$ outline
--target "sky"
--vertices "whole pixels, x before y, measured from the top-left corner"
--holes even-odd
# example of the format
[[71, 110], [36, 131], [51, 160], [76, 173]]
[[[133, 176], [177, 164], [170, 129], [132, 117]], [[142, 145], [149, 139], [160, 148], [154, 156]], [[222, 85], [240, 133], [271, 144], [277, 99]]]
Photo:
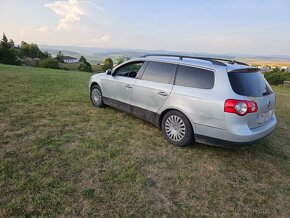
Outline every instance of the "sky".
[[31, 42], [43, 45], [58, 45], [112, 48], [120, 48], [181, 51], [206, 53], [229, 54], [278, 55], [290, 55], [290, 0], [174, 0], [79, 0], [0, 0], [0, 31], [5, 33], [9, 39], [12, 38], [17, 44], [22, 41]]

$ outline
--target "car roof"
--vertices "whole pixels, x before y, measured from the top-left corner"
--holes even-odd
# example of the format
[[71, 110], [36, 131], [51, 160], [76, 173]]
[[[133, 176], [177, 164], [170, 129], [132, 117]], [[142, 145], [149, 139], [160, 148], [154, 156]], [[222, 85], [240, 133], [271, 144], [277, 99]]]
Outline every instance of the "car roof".
[[180, 58], [177, 56], [163, 56], [161, 55], [151, 56], [150, 55], [146, 57], [133, 58], [126, 62], [127, 63], [135, 61], [154, 61], [168, 63], [178, 64], [187, 65], [204, 68], [214, 69], [218, 67], [222, 67], [226, 68], [227, 71], [230, 71], [238, 69], [244, 69], [249, 68], [251, 67], [241, 62], [229, 61], [231, 60], [223, 61], [223, 59], [215, 61], [214, 57], [211, 61], [211, 58], [207, 59], [205, 56], [205, 59], [197, 59], [189, 57], [183, 56], [185, 57]]

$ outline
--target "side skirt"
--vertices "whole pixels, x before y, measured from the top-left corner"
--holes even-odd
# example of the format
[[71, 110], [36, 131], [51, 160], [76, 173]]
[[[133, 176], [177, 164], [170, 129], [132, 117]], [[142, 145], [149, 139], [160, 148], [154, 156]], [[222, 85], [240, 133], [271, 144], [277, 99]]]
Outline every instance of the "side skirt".
[[117, 100], [106, 97], [103, 97], [103, 100], [105, 104], [122, 111], [132, 115], [143, 120], [148, 122], [158, 127], [159, 127], [159, 118], [158, 120], [159, 115], [156, 113], [145, 109], [128, 104]]

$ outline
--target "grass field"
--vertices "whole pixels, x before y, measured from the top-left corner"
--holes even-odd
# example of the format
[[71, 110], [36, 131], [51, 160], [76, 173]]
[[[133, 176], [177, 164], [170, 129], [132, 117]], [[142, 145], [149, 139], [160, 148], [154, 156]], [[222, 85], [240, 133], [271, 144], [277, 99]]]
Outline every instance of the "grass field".
[[277, 129], [272, 135], [251, 146], [238, 150], [230, 150], [198, 144], [182, 149], [169, 144], [158, 129], [147, 123], [111, 108], [99, 109], [93, 107], [89, 101], [87, 84], [90, 74], [86, 73], [0, 65], [0, 216], [37, 216], [42, 215], [122, 217], [137, 216], [158, 216], [174, 217], [213, 216], [290, 217], [290, 89], [277, 87], [277, 114], [279, 122]]

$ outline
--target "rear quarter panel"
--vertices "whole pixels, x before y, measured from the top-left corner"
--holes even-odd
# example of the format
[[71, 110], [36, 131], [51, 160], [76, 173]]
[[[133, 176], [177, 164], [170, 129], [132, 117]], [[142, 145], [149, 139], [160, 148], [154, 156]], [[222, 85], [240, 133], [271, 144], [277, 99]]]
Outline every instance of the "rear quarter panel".
[[171, 109], [175, 109], [180, 111], [186, 115], [190, 120], [193, 125], [196, 124], [213, 127], [215, 128], [226, 129], [226, 126], [224, 121], [225, 117], [224, 112], [224, 103], [226, 99], [232, 98], [236, 95], [232, 90], [228, 80], [227, 73], [225, 67], [218, 67], [214, 70], [215, 74], [215, 83], [213, 89], [203, 89], [186, 87], [174, 85], [172, 91], [170, 95], [161, 108], [159, 112], [161, 114], [164, 110]]

